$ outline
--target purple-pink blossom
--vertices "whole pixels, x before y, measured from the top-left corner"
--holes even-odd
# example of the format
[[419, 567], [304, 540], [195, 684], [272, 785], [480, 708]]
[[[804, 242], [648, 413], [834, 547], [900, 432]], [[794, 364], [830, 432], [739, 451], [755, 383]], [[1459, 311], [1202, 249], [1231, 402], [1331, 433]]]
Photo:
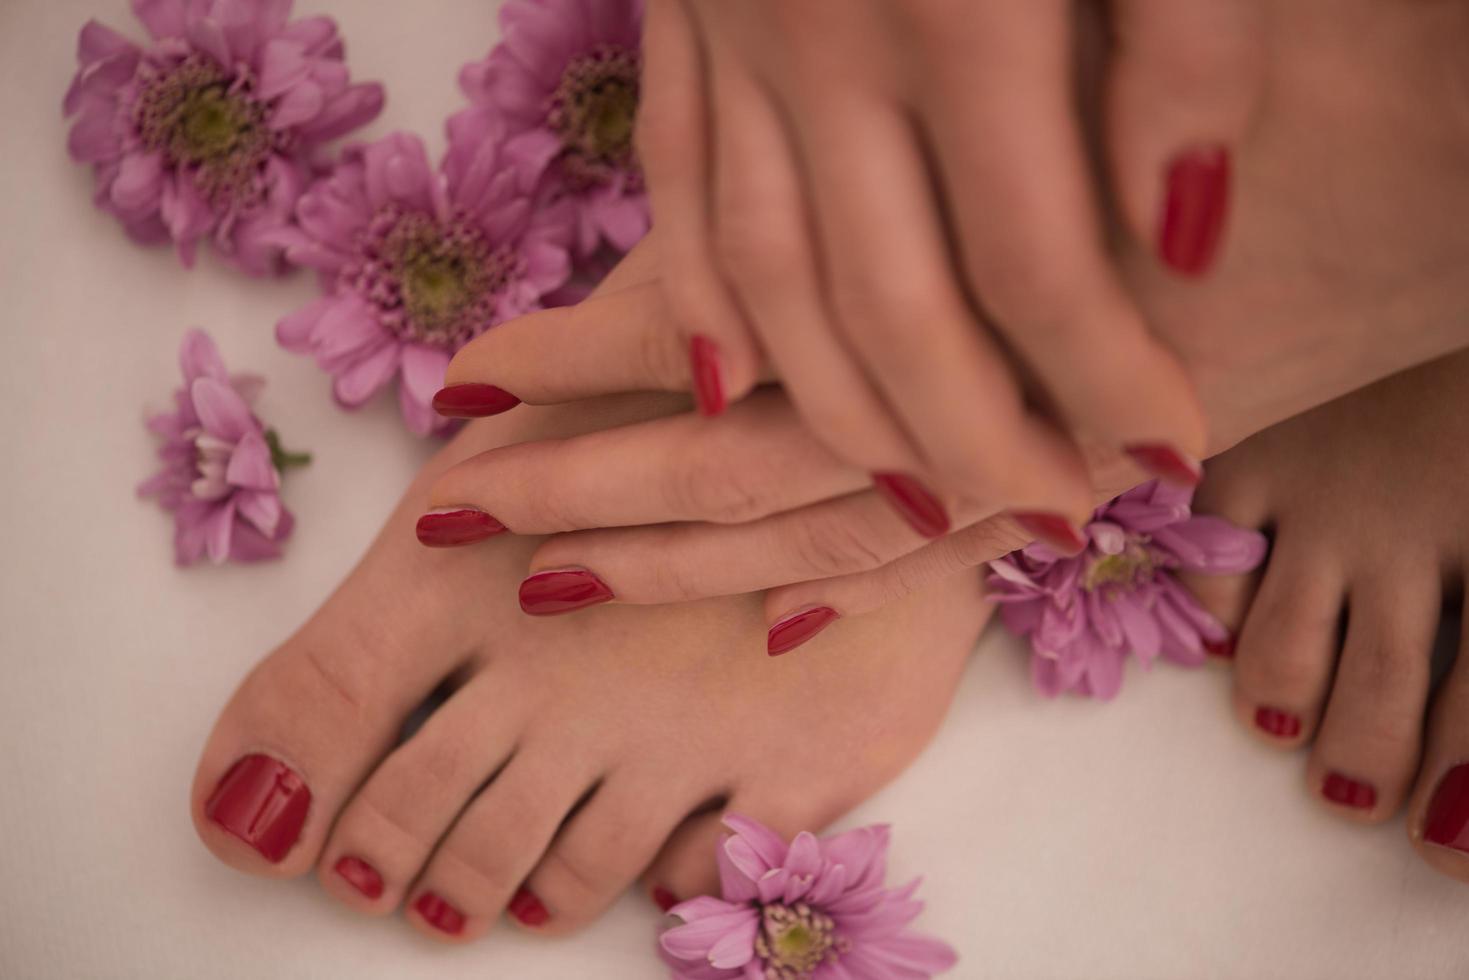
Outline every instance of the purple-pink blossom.
[[379, 84], [350, 84], [336, 25], [329, 17], [289, 20], [291, 0], [133, 0], [132, 7], [153, 39], [142, 47], [93, 19], [82, 28], [78, 42], [79, 69], [64, 99], [64, 113], [76, 117], [67, 142], [72, 159], [94, 166], [97, 206], [113, 214], [133, 239], [149, 244], [172, 240], [185, 266], [192, 265], [198, 243], [208, 237], [225, 258], [252, 275], [266, 275], [283, 268], [273, 233], [290, 222], [296, 201], [312, 175], [321, 145], [375, 118], [384, 100]]
[[1171, 662], [1194, 667], [1204, 662], [1208, 648], [1228, 642], [1228, 630], [1203, 608], [1177, 577], [1177, 573], [1240, 574], [1256, 568], [1266, 555], [1267, 542], [1261, 533], [1239, 528], [1221, 517], [1191, 514], [1192, 491], [1153, 481], [1126, 492], [1095, 511], [1085, 531], [1089, 546], [1078, 556], [1066, 557], [1038, 542], [991, 563], [987, 583], [1006, 627], [1030, 640], [1032, 677], [1037, 688], [1048, 697], [1070, 690], [1110, 700], [1120, 689], [1125, 658], [1131, 653], [1147, 666], [1160, 655]]
[[676, 980], [923, 980], [950, 969], [958, 959], [948, 944], [907, 929], [924, 907], [914, 896], [920, 880], [893, 890], [885, 886], [888, 827], [870, 826], [822, 839], [803, 831], [788, 843], [770, 829], [748, 817], [730, 813], [723, 821], [732, 834], [722, 839], [716, 853], [723, 897], [704, 896], [675, 905], [668, 914], [683, 921], [660, 935], [660, 953]]

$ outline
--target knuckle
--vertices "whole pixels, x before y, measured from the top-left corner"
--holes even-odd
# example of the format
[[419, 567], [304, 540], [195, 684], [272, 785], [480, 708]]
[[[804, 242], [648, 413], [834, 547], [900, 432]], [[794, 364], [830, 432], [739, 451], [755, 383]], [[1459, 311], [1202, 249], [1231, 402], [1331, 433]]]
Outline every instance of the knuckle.
[[1028, 544], [1028, 536], [1010, 521], [995, 518], [991, 518], [963, 529], [945, 539], [949, 562], [953, 571], [979, 566], [1002, 557]]
[[678, 334], [651, 324], [640, 334], [635, 355], [644, 376], [661, 389], [675, 390], [688, 384], [690, 371], [687, 358]]
[[682, 454], [676, 464], [673, 478], [667, 483], [668, 503], [676, 513], [716, 523], [729, 524], [744, 523], [768, 514], [770, 482], [760, 465], [731, 466], [731, 455], [720, 451], [717, 440], [707, 439]]
[[827, 578], [874, 569], [885, 565], [889, 557], [872, 543], [876, 538], [876, 530], [847, 512], [812, 513], [796, 523], [791, 546], [802, 571], [812, 577]]

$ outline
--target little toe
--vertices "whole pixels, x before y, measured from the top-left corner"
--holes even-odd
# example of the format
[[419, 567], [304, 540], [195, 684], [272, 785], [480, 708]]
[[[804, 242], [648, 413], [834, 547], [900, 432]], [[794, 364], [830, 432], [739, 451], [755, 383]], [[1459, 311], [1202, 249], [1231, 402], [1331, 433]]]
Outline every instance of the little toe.
[[1435, 696], [1430, 716], [1424, 758], [1411, 799], [1407, 824], [1409, 834], [1420, 855], [1435, 869], [1469, 883], [1469, 628], [1461, 634], [1457, 661]]

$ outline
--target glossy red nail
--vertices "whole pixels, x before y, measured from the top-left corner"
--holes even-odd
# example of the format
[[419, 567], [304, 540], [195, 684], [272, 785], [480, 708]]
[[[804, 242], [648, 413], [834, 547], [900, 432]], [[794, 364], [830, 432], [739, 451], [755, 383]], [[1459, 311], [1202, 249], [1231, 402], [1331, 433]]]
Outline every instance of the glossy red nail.
[[888, 472], [872, 474], [874, 486], [897, 512], [919, 533], [925, 537], [936, 538], [948, 533], [951, 526], [949, 518], [940, 500], [917, 480], [904, 474]]
[[537, 896], [522, 885], [516, 892], [510, 901], [508, 909], [513, 916], [525, 926], [537, 927], [546, 923], [550, 917], [549, 913]]
[[414, 902], [414, 908], [425, 921], [433, 927], [449, 935], [461, 934], [466, 920], [463, 913], [434, 892], [426, 891]]
[[1377, 792], [1372, 785], [1351, 778], [1337, 772], [1333, 771], [1328, 773], [1323, 783], [1322, 792], [1323, 797], [1334, 803], [1354, 809], [1371, 809], [1377, 801]]
[[1072, 525], [1070, 521], [1060, 515], [1040, 512], [1013, 512], [1012, 516], [1022, 529], [1036, 538], [1064, 555], [1078, 555], [1086, 546], [1086, 540], [1078, 529]]
[[767, 651], [769, 656], [779, 656], [807, 642], [839, 618], [839, 613], [828, 607], [820, 606], [798, 612], [781, 619], [769, 628], [767, 636]]
[[689, 353], [694, 396], [698, 413], [709, 418], [723, 412], [726, 406], [720, 369], [720, 353], [718, 345], [712, 340], [702, 335], [695, 335], [690, 338]]
[[421, 544], [436, 548], [461, 546], [477, 542], [506, 531], [506, 527], [492, 516], [482, 511], [466, 509], [428, 513], [419, 518], [416, 525], [416, 535]]
[[611, 589], [591, 572], [584, 569], [562, 569], [535, 573], [523, 580], [519, 589], [519, 600], [522, 610], [529, 615], [542, 616], [563, 613], [612, 600], [615, 596]]
[[1300, 718], [1293, 714], [1276, 709], [1264, 706], [1257, 708], [1254, 719], [1257, 727], [1276, 738], [1294, 738], [1300, 733], [1302, 726]]
[[1461, 763], [1446, 773], [1440, 781], [1429, 804], [1424, 825], [1424, 838], [1430, 843], [1469, 853], [1469, 763]]
[[1134, 444], [1124, 447], [1124, 451], [1144, 470], [1163, 481], [1185, 488], [1196, 487], [1202, 480], [1203, 472], [1201, 464], [1191, 457], [1166, 444]]
[[1233, 659], [1235, 652], [1235, 637], [1231, 634], [1227, 634], [1223, 640], [1217, 640], [1202, 639], [1202, 647], [1208, 655], [1224, 659]]
[[659, 886], [655, 886], [651, 891], [651, 896], [656, 905], [665, 913], [669, 912], [674, 906], [678, 904], [678, 900], [674, 894], [666, 888]]
[[380, 897], [384, 890], [383, 880], [375, 868], [358, 857], [348, 855], [339, 859], [334, 866], [334, 871], [367, 898], [374, 900]]
[[442, 416], [453, 418], [477, 418], [497, 415], [520, 404], [519, 398], [494, 385], [475, 383], [465, 383], [442, 388], [433, 396], [432, 405], [436, 412]]
[[309, 809], [311, 793], [299, 774], [278, 760], [262, 754], [252, 754], [239, 759], [224, 776], [205, 805], [205, 816], [226, 831], [254, 848], [270, 863], [280, 863], [298, 838]]
[[1169, 166], [1166, 179], [1166, 196], [1159, 229], [1159, 255], [1163, 262], [1180, 274], [1191, 276], [1202, 275], [1212, 265], [1222, 237], [1230, 196], [1230, 159], [1228, 151], [1218, 145], [1190, 149], [1176, 157]]

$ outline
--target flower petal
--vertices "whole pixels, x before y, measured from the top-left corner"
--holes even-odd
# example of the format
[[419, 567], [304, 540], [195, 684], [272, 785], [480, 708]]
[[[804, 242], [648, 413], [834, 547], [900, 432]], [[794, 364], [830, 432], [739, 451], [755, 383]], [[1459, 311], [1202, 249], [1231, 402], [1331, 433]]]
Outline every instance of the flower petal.
[[258, 426], [244, 400], [226, 383], [213, 378], [203, 377], [194, 380], [189, 388], [193, 406], [208, 433], [228, 442], [237, 442], [248, 432], [255, 430]]
[[279, 478], [273, 464], [270, 450], [261, 432], [257, 428], [246, 432], [240, 439], [230, 457], [225, 477], [231, 485], [251, 490], [274, 491], [279, 487]]

